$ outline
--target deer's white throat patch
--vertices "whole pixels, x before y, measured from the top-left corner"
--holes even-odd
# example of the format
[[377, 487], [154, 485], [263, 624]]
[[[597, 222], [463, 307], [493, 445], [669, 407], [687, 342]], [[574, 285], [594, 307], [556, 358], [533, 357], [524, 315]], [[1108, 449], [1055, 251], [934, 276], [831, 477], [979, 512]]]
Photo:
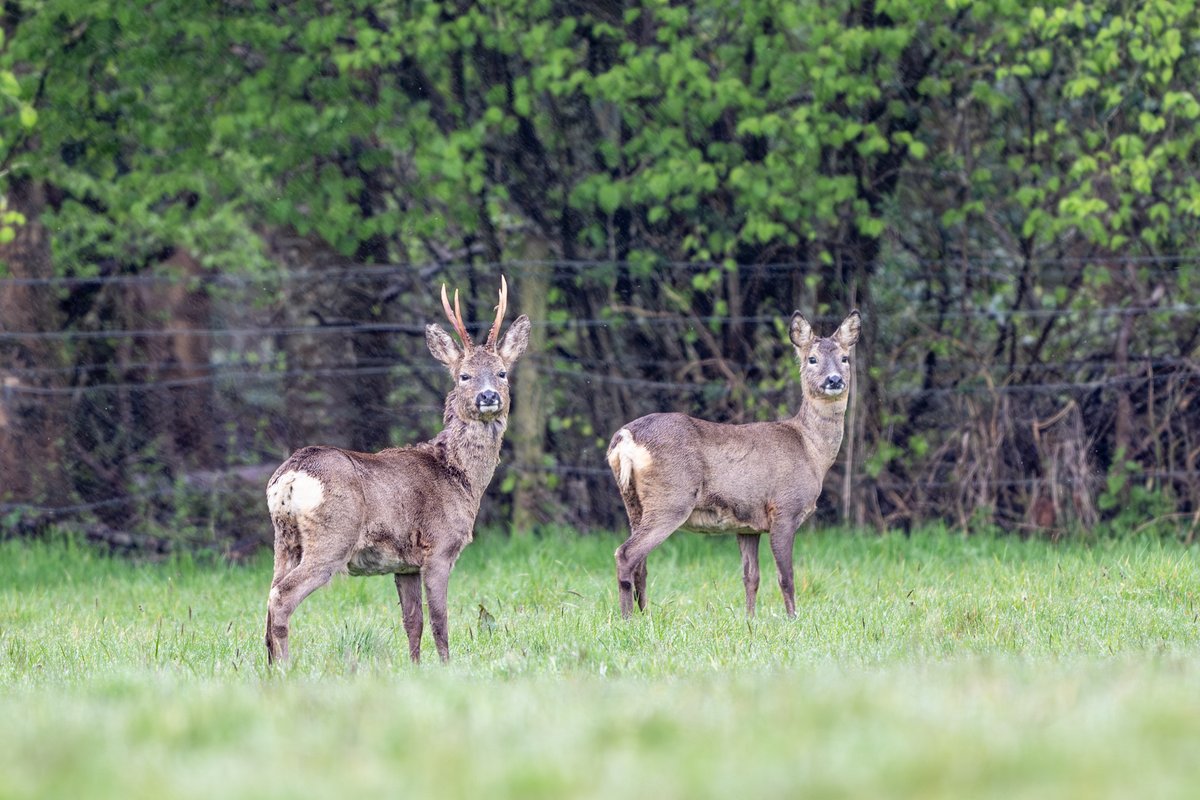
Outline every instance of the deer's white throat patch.
[[324, 498], [324, 487], [319, 479], [302, 471], [290, 470], [280, 476], [268, 489], [267, 496], [269, 510], [273, 516], [283, 512], [296, 516], [308, 513], [320, 505]]

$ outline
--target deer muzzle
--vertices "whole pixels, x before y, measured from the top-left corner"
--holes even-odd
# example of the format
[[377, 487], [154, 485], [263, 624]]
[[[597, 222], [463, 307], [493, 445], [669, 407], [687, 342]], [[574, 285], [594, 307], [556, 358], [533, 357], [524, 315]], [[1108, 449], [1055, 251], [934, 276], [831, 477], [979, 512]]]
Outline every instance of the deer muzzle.
[[477, 395], [475, 400], [477, 409], [481, 412], [488, 413], [494, 413], [500, 410], [501, 404], [501, 395], [497, 392], [491, 389], [482, 391]]
[[831, 374], [826, 378], [822, 387], [825, 394], [830, 395], [837, 395], [843, 392], [846, 387], [846, 383], [843, 377], [838, 374]]

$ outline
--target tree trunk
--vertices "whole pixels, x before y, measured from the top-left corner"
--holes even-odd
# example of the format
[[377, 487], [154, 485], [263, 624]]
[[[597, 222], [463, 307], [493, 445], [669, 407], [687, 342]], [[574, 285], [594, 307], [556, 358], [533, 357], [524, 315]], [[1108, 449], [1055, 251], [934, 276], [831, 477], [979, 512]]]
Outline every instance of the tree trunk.
[[[62, 468], [66, 394], [45, 394], [66, 385], [66, 372], [33, 372], [33, 368], [62, 367], [62, 351], [54, 341], [43, 339], [0, 339], [0, 499], [31, 502], [52, 498], [61, 505], [68, 491]], [[0, 259], [12, 279], [37, 279], [53, 277], [49, 235], [39, 219], [46, 205], [43, 184], [19, 178], [12, 180], [8, 194], [12, 209], [23, 214], [27, 222], [17, 227], [14, 240], [0, 246]], [[43, 286], [0, 283], [0, 332], [56, 332], [62, 328], [62, 315], [55, 300], [55, 293]]]

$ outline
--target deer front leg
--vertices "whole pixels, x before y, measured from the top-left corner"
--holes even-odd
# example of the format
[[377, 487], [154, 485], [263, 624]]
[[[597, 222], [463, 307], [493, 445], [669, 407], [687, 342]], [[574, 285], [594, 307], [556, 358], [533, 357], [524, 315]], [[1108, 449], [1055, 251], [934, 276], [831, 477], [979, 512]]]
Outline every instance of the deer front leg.
[[794, 593], [793, 549], [796, 527], [790, 524], [782, 525], [776, 524], [770, 532], [770, 545], [777, 565], [779, 586], [784, 600], [787, 615], [792, 618], [796, 617]]
[[421, 576], [424, 584], [431, 628], [440, 659], [445, 664], [449, 659], [447, 611], [448, 584], [451, 567], [450, 563], [438, 560], [428, 564], [422, 569]]
[[421, 575], [417, 573], [396, 573], [395, 580], [400, 602], [404, 626], [408, 641], [410, 658], [413, 663], [420, 663], [421, 638], [423, 630], [423, 616], [421, 592]]
[[755, 614], [756, 597], [759, 586], [760, 574], [758, 551], [760, 538], [760, 534], [738, 534], [737, 537], [743, 565], [743, 576], [746, 598], [746, 613], [749, 618], [753, 618]]

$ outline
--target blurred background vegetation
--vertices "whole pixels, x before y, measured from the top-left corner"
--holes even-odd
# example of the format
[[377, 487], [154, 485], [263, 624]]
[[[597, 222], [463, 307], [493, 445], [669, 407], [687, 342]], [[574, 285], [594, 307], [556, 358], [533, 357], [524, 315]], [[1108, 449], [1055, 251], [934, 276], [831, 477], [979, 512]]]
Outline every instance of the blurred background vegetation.
[[119, 547], [212, 546], [247, 554], [269, 539], [262, 485], [291, 448], [316, 442], [372, 450], [433, 435], [449, 380], [424, 349], [423, 325], [443, 320], [436, 296], [442, 281], [463, 291], [468, 317], [487, 322], [501, 272], [512, 285], [511, 307], [536, 321], [530, 351], [517, 370], [509, 438], [482, 520], [524, 534], [545, 523], [615, 528], [625, 523], [602, 453], [613, 430], [639, 413], [674, 409], [732, 423], [792, 414], [800, 398], [783, 324], [797, 307], [827, 333], [852, 305], [865, 314], [846, 440], [819, 507], [823, 520], [897, 528], [932, 519], [1058, 538], [1116, 521], [1127, 531], [1170, 530], [1190, 539], [1200, 523], [1200, 288], [1195, 277], [1200, 246], [1200, 11], [1183, 0], [1048, 4], [1010, 0], [595, 2], [352, 2], [9, 0], [3, 4], [0, 110], [0, 525], [20, 535], [69, 519]]

